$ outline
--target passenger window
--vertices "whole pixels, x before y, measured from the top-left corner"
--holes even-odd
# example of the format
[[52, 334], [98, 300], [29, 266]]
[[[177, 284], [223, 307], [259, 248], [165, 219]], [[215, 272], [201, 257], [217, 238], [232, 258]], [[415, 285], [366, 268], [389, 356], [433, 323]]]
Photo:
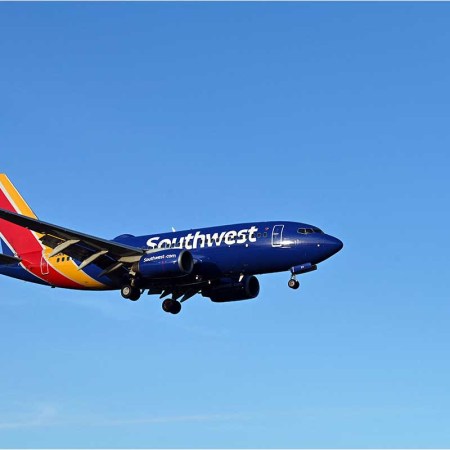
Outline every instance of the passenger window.
[[60, 262], [60, 258], [57, 258], [57, 263], [59, 263]]
[[267, 237], [267, 233], [265, 232], [263, 235], [263, 237]]
[[257, 233], [257, 238], [261, 238], [261, 233]]

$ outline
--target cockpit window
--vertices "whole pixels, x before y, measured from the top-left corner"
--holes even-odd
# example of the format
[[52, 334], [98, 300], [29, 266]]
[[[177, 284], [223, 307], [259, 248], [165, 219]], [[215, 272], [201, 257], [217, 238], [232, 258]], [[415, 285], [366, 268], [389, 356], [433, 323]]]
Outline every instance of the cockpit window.
[[323, 235], [323, 231], [318, 228], [314, 227], [315, 228], [300, 228], [296, 231], [300, 234], [307, 234], [318, 233], [322, 233]]

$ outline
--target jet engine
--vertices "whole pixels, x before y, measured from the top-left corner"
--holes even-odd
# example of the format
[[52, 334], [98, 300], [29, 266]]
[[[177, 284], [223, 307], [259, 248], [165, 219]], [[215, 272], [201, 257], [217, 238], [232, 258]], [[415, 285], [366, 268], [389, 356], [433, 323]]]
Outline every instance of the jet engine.
[[260, 289], [259, 280], [254, 276], [245, 276], [241, 282], [227, 278], [223, 278], [215, 285], [202, 289], [202, 295], [209, 298], [214, 302], [227, 302], [245, 300], [254, 298], [258, 296]]
[[183, 249], [168, 249], [144, 255], [134, 268], [139, 275], [144, 278], [163, 278], [178, 277], [188, 275], [192, 273], [194, 264], [191, 253]]

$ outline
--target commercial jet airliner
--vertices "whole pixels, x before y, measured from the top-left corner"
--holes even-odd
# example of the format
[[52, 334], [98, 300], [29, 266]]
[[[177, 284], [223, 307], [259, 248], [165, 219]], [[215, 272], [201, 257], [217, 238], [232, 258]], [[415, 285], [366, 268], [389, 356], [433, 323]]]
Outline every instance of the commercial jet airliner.
[[141, 236], [125, 234], [109, 240], [92, 236], [38, 220], [36, 216], [5, 174], [0, 174], [0, 239], [2, 250], [0, 254], [0, 274], [19, 279], [52, 287], [85, 290], [120, 290], [124, 298], [135, 301], [146, 291], [163, 299], [162, 308], [169, 313], [176, 314], [180, 312], [182, 303], [198, 293], [214, 302], [227, 302], [252, 299], [258, 296], [260, 288], [256, 275], [283, 271], [290, 272], [289, 287], [296, 290], [299, 286], [297, 276], [317, 269], [317, 265], [342, 249], [344, 243], [314, 226], [302, 223], [281, 221], [255, 222]]

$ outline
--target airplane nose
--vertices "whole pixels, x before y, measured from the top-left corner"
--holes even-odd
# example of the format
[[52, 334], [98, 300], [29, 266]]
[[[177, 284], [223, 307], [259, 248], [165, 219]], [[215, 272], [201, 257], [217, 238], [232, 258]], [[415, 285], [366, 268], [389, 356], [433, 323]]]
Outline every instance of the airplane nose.
[[335, 249], [335, 253], [339, 252], [343, 247], [344, 245], [342, 241], [336, 238], [334, 238], [335, 242], [331, 245], [334, 245]]
[[332, 236], [327, 236], [326, 239], [326, 247], [329, 253], [329, 257], [335, 254], [340, 251], [343, 247], [343, 242], [337, 238], [336, 238]]

